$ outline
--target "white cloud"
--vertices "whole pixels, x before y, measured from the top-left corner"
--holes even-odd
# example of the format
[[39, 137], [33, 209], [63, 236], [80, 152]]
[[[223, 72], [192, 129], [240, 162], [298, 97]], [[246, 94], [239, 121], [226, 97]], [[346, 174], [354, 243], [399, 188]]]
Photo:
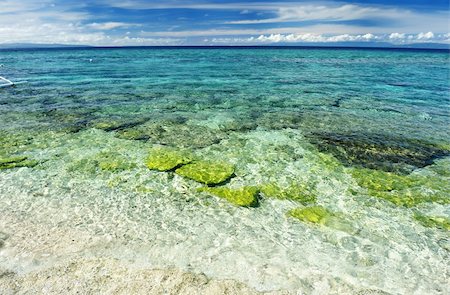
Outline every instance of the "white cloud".
[[[243, 17], [250, 12], [269, 12], [275, 14], [273, 18], [257, 20], [246, 20], [226, 25], [222, 24], [210, 24], [209, 29], [201, 30], [182, 30], [183, 26], [172, 25], [162, 30], [154, 32], [145, 30], [145, 23], [140, 24], [117, 21], [105, 21], [107, 14], [92, 15], [84, 11], [85, 2], [62, 2], [51, 0], [3, 0], [0, 9], [0, 43], [54, 43], [100, 45], [171, 45], [188, 44], [193, 40], [198, 43], [205, 39], [210, 43], [230, 42], [230, 44], [244, 43], [315, 42], [349, 42], [353, 41], [368, 42], [386, 41], [401, 44], [419, 42], [450, 42], [448, 32], [448, 12], [429, 13], [398, 9], [391, 6], [370, 6], [358, 4], [344, 5], [333, 2], [279, 2], [205, 3], [190, 1], [155, 1], [133, 0], [94, 0], [97, 4], [103, 2], [105, 7], [124, 7], [132, 9], [184, 8], [199, 9], [234, 10]], [[292, 21], [308, 21], [305, 25], [290, 26], [274, 25], [272, 27], [248, 26], [244, 24], [276, 22], [283, 23]], [[357, 25], [357, 22], [339, 23], [341, 21], [358, 20], [385, 19], [383, 26], [369, 26]], [[130, 28], [127, 33], [119, 34], [118, 28]], [[138, 32], [133, 27], [142, 26], [142, 30]], [[321, 20], [327, 20], [326, 24]]]
[[433, 32], [428, 32], [426, 33], [419, 33], [417, 37], [417, 39], [422, 40], [429, 40], [434, 38], [435, 37]]
[[375, 41], [380, 39], [380, 37], [369, 33], [370, 34], [358, 35], [353, 35], [347, 34], [331, 36], [327, 36], [314, 34], [290, 34], [286, 35], [280, 34], [272, 34], [267, 36], [261, 35], [255, 39], [249, 39], [247, 40], [256, 41], [273, 43], [288, 42], [311, 42], [316, 43], [333, 42], [355, 42], [357, 41], [362, 42]]
[[389, 35], [389, 39], [392, 40], [404, 40], [406, 37], [407, 36], [403, 33], [392, 33]]
[[67, 7], [59, 5], [52, 5], [52, 1], [41, 0], [37, 1], [31, 0], [24, 3], [18, 3], [10, 1], [11, 6], [6, 10], [2, 7], [0, 11], [0, 43], [31, 43], [54, 44], [93, 45], [101, 46], [126, 45], [177, 45], [184, 41], [176, 38], [155, 37], [135, 37], [124, 34], [121, 36], [113, 36], [106, 33], [109, 30], [120, 27], [125, 28], [139, 25], [120, 22], [108, 22], [100, 23], [96, 22], [85, 24], [94, 17], [86, 12], [74, 12], [67, 9]]
[[[137, 10], [142, 9], [172, 9], [183, 8], [188, 9], [231, 10], [239, 13], [245, 11], [271, 13], [277, 16], [271, 18], [243, 20], [224, 22], [224, 24], [238, 25], [272, 23], [312, 21], [319, 22], [326, 20], [327, 21], [376, 20], [383, 23], [384, 32], [395, 31], [403, 31], [408, 33], [412, 33], [420, 31], [433, 31], [444, 33], [448, 32], [450, 23], [448, 10], [430, 12], [407, 9], [393, 5], [353, 4], [342, 4], [342, 1], [330, 0], [318, 1], [306, 0], [300, 0], [296, 2], [291, 1], [255, 2], [232, 2], [212, 3], [184, 0], [180, 1], [158, 0], [149, 1], [145, 0], [101, 0], [107, 6]], [[377, 28], [375, 24], [371, 29]]]
[[[383, 29], [392, 31], [397, 30], [402, 30], [412, 32], [433, 30], [444, 33], [448, 31], [449, 27], [448, 11], [421, 12], [390, 6], [380, 6], [352, 4], [339, 5], [335, 3], [330, 2], [319, 4], [314, 3], [308, 4], [300, 4], [298, 3], [284, 4], [273, 11], [277, 17], [259, 19], [232, 21], [225, 23], [228, 24], [240, 25], [253, 24], [266, 24], [277, 23], [314, 21], [319, 23], [325, 21], [330, 22], [360, 20], [383, 21]], [[370, 28], [378, 26], [374, 25]]]
[[214, 38], [210, 41], [213, 43], [244, 44], [265, 44], [288, 43], [325, 43], [348, 42], [389, 42], [401, 44], [409, 44], [414, 43], [429, 42], [433, 41], [450, 43], [450, 34], [442, 34], [436, 35], [431, 32], [427, 33], [423, 33], [407, 35], [398, 33], [375, 35], [370, 33], [364, 34], [355, 34], [357, 35], [349, 34], [333, 35], [313, 34], [309, 33], [303, 34], [279, 34], [261, 35], [257, 37], [239, 38]]
[[128, 28], [134, 26], [141, 26], [138, 24], [134, 24], [119, 22], [106, 22], [104, 23], [93, 23], [86, 25], [88, 27], [97, 30], [109, 30], [117, 28]]
[[338, 6], [330, 5], [298, 5], [290, 7], [282, 7], [277, 10], [277, 17], [257, 20], [246, 20], [227, 22], [230, 24], [255, 24], [268, 23], [291, 22], [318, 20], [337, 21], [361, 19], [367, 17], [379, 16], [383, 12], [383, 15], [396, 13], [396, 11], [392, 9], [383, 9], [372, 7], [364, 7], [356, 5], [348, 5], [350, 4]]

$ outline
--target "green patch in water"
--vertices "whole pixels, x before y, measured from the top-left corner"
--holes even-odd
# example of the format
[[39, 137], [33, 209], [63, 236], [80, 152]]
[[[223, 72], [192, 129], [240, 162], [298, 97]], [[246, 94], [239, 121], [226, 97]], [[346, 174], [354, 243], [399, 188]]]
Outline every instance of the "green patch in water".
[[301, 207], [289, 210], [287, 213], [288, 216], [292, 217], [301, 221], [313, 223], [318, 224], [325, 224], [333, 215], [334, 217], [334, 213], [323, 207], [319, 206], [313, 206], [311, 207]]
[[114, 152], [102, 152], [98, 154], [97, 153], [95, 160], [97, 163], [98, 167], [102, 170], [106, 171], [115, 172], [127, 170], [132, 169], [136, 167], [136, 164], [131, 162], [130, 161], [129, 159], [118, 153]]
[[158, 147], [152, 149], [149, 153], [148, 157], [146, 159], [145, 163], [148, 168], [153, 170], [162, 171], [169, 171], [178, 168], [183, 165], [190, 163], [193, 159], [193, 156], [189, 153], [185, 151], [176, 150], [171, 148], [163, 147]]
[[188, 164], [177, 169], [175, 172], [181, 176], [209, 185], [215, 185], [223, 183], [231, 178], [234, 174], [234, 166], [230, 164], [222, 162], [206, 161], [198, 161]]
[[293, 183], [288, 186], [282, 186], [275, 183], [271, 183], [260, 186], [261, 193], [265, 196], [269, 198], [274, 198], [284, 200], [292, 200], [306, 205], [315, 203], [317, 199], [313, 192], [313, 188], [305, 184]]
[[352, 175], [360, 186], [368, 189], [369, 195], [389, 201], [399, 206], [412, 207], [422, 203], [429, 203], [450, 204], [450, 199], [449, 195], [450, 191], [450, 185], [446, 180], [440, 177], [415, 175], [399, 175], [392, 173], [383, 171], [368, 169], [355, 168], [351, 170]]
[[29, 145], [33, 144], [33, 136], [30, 135], [23, 132], [19, 133], [13, 133], [4, 131], [0, 131], [0, 151], [5, 154], [10, 154], [22, 152], [25, 150], [29, 149]]
[[5, 164], [7, 164], [21, 162], [27, 159], [27, 156], [13, 156], [11, 157], [1, 157], [0, 160], [0, 165]]
[[414, 186], [420, 186], [424, 184], [424, 180], [419, 177], [412, 176], [406, 175], [398, 175], [393, 173], [377, 170], [360, 168], [356, 168], [351, 171], [352, 175], [360, 186], [367, 188], [371, 190], [380, 191], [387, 191], [400, 190], [410, 188]]
[[450, 230], [450, 219], [442, 216], [428, 216], [417, 213], [416, 214], [412, 217], [424, 226], [427, 227], [441, 228], [440, 229]]
[[34, 160], [29, 160], [28, 157], [24, 156], [13, 156], [11, 157], [0, 157], [0, 170], [16, 168], [21, 167], [31, 167], [29, 168], [36, 166], [39, 162]]
[[347, 221], [344, 218], [340, 213], [333, 212], [321, 206], [312, 206], [310, 207], [300, 207], [292, 209], [287, 212], [287, 216], [291, 217], [303, 222], [326, 226], [337, 230], [346, 232], [352, 234], [356, 232], [356, 228], [351, 224]]
[[127, 157], [121, 154], [116, 152], [107, 151], [103, 151], [93, 156], [89, 157], [76, 161], [69, 166], [68, 169], [71, 172], [78, 172], [90, 174], [95, 174], [99, 171], [118, 172], [135, 168], [136, 164]]
[[417, 190], [407, 190], [387, 192], [371, 190], [369, 190], [369, 194], [372, 196], [389, 201], [398, 206], [408, 207], [413, 207], [423, 203], [431, 203], [446, 204], [450, 204], [450, 199], [448, 194], [438, 193], [424, 193]]
[[204, 187], [197, 190], [200, 192], [204, 192], [220, 197], [237, 206], [248, 207], [256, 207], [259, 205], [258, 198], [259, 189], [255, 187], [243, 187], [238, 189], [234, 189], [223, 187]]
[[159, 120], [153, 120], [149, 121], [144, 124], [130, 128], [125, 128], [117, 132], [116, 136], [123, 139], [138, 140], [147, 140], [152, 143], [181, 148], [203, 148], [218, 143], [227, 136], [225, 132], [212, 129], [204, 126], [190, 125], [184, 123], [184, 121], [179, 122], [174, 119], [163, 119]]

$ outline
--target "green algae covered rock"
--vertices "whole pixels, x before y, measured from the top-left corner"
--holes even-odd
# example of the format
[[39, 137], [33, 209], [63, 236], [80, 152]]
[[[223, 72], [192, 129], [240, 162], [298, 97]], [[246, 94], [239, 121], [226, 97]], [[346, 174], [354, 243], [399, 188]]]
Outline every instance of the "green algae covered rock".
[[131, 162], [125, 157], [118, 153], [112, 152], [102, 152], [97, 155], [96, 156], [95, 160], [97, 163], [97, 165], [101, 170], [115, 172], [127, 170], [132, 169], [136, 167], [136, 164]]
[[181, 176], [209, 185], [214, 185], [222, 183], [226, 181], [232, 177], [234, 173], [234, 166], [230, 164], [222, 162], [206, 161], [197, 161], [190, 164], [188, 164], [177, 169], [175, 172]]
[[128, 159], [128, 157], [116, 152], [107, 151], [103, 151], [92, 156], [88, 157], [75, 161], [68, 166], [68, 171], [77, 173], [88, 174], [95, 174], [100, 171], [113, 172], [118, 172], [135, 168], [136, 164]]
[[448, 230], [450, 230], [450, 219], [442, 216], [427, 216], [416, 213], [415, 215], [414, 213], [414, 219], [416, 220], [424, 226], [427, 227], [433, 227]]
[[37, 165], [39, 161], [32, 160], [28, 160], [28, 157], [24, 156], [14, 156], [12, 157], [0, 157], [0, 170], [7, 169], [9, 169], [21, 167], [33, 167]]
[[423, 180], [419, 178], [415, 177], [400, 175], [388, 172], [378, 170], [366, 169], [360, 169], [356, 168], [352, 170], [352, 175], [356, 180], [359, 185], [366, 188], [378, 191], [386, 191], [399, 190], [416, 186], [423, 184]]
[[312, 192], [312, 189], [305, 184], [293, 183], [287, 187], [283, 187], [274, 183], [270, 183], [261, 186], [260, 188], [261, 192], [268, 198], [274, 198], [284, 200], [291, 200], [299, 202], [305, 205], [315, 203], [317, 198]]
[[323, 207], [319, 206], [313, 206], [309, 207], [301, 207], [292, 209], [287, 212], [287, 216], [291, 217], [304, 222], [327, 226], [327, 227], [352, 234], [356, 233], [357, 229], [352, 224], [345, 220], [342, 214], [333, 212]]
[[287, 213], [288, 216], [295, 218], [301, 221], [313, 223], [318, 224], [326, 224], [329, 219], [334, 216], [334, 213], [321, 206], [314, 206], [310, 207], [301, 207], [289, 210]]
[[0, 165], [5, 164], [16, 163], [21, 162], [27, 159], [27, 156], [14, 156], [10, 157], [0, 157]]
[[409, 190], [395, 191], [389, 192], [383, 191], [369, 190], [368, 191], [370, 195], [379, 198], [389, 201], [393, 203], [398, 206], [408, 207], [413, 207], [422, 203], [431, 203], [446, 204], [450, 204], [450, 198], [447, 194], [440, 192], [432, 193], [428, 193], [422, 192], [418, 190]]
[[398, 175], [390, 172], [368, 169], [359, 169], [357, 168], [352, 170], [352, 175], [361, 187], [367, 188], [369, 195], [389, 201], [399, 206], [412, 207], [422, 203], [432, 202], [442, 204], [446, 204], [450, 203], [450, 197], [448, 197], [450, 190], [450, 186], [444, 179], [439, 177], [412, 175]]
[[0, 130], [0, 152], [7, 155], [12, 154], [21, 153], [30, 149], [33, 144], [34, 140], [33, 136], [31, 134], [24, 132], [19, 132], [15, 133], [3, 131]]
[[143, 124], [129, 128], [118, 129], [115, 136], [122, 139], [135, 140], [140, 140], [149, 141], [150, 143], [157, 144], [179, 148], [194, 148], [192, 149], [207, 147], [218, 143], [227, 136], [226, 132], [214, 129], [204, 126], [186, 124], [186, 118], [180, 117], [182, 118], [163, 118], [150, 120]]
[[177, 168], [188, 163], [192, 162], [193, 158], [188, 152], [179, 151], [174, 149], [168, 148], [159, 147], [151, 150], [145, 162], [146, 166], [152, 170], [163, 171], [169, 171]]
[[198, 191], [208, 193], [219, 197], [225, 199], [231, 203], [238, 206], [249, 207], [256, 207], [259, 205], [258, 198], [259, 189], [255, 187], [243, 187], [238, 189], [234, 189], [223, 187], [214, 187], [212, 188], [208, 187], [198, 188]]

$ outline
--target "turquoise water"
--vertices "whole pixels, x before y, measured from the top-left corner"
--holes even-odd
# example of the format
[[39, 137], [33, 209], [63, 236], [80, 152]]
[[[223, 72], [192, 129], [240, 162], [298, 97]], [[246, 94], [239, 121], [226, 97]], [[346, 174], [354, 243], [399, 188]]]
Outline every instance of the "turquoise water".
[[[220, 279], [234, 279], [260, 291], [285, 290], [324, 294], [376, 290], [394, 294], [441, 294], [449, 291], [449, 168], [450, 164], [449, 123], [450, 58], [447, 51], [370, 50], [344, 49], [250, 49], [128, 48], [0, 51], [0, 75], [19, 83], [14, 87], [0, 88], [0, 158], [9, 165], [0, 166], [0, 266], [17, 276], [46, 269], [62, 260], [107, 257], [150, 268], [174, 267]], [[219, 197], [198, 191], [204, 185], [173, 172], [160, 172], [146, 168], [146, 157], [156, 146], [192, 153], [196, 159], [227, 163], [234, 167], [234, 174], [218, 187], [238, 189], [244, 186], [257, 187], [258, 208], [239, 207]], [[320, 206], [336, 215], [317, 224], [289, 216], [290, 209]], [[302, 202], [306, 194], [313, 202]]]

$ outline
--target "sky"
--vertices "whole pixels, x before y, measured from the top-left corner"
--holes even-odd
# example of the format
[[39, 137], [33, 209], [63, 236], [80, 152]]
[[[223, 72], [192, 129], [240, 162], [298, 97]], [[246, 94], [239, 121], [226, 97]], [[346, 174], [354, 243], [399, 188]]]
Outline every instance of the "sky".
[[93, 0], [86, 1], [66, 0], [1, 0], [0, 5], [0, 43], [34, 43], [108, 46], [181, 45], [271, 45], [313, 43], [361, 42], [372, 43], [388, 42], [395, 44], [428, 43], [450, 43], [449, 0], [374, 0], [320, 1], [284, 0], [280, 1], [266, 0], [205, 0], [201, 1], [187, 0]]

